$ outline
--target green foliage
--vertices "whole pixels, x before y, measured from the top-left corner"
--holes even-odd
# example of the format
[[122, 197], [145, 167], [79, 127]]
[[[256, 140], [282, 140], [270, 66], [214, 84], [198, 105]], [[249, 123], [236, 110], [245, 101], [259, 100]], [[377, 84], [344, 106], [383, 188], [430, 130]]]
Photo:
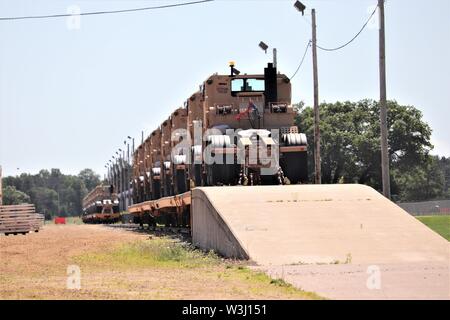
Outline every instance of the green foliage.
[[290, 287], [291, 285], [286, 282], [282, 279], [272, 279], [271, 278], [270, 283], [281, 287]]
[[31, 197], [33, 202], [36, 205], [37, 211], [47, 216], [58, 212], [58, 208], [59, 204], [58, 194], [55, 190], [44, 187], [32, 187], [30, 191]]
[[432, 199], [436, 199], [445, 197], [445, 180], [444, 173], [440, 166], [438, 156], [430, 156], [424, 164], [420, 166], [411, 166], [415, 169], [411, 170], [398, 168], [392, 171], [393, 178], [396, 182], [400, 198], [403, 201], [420, 201]]
[[[49, 219], [54, 216], [77, 216], [81, 214], [82, 210], [82, 200], [89, 190], [93, 189], [100, 181], [100, 177], [90, 169], [82, 170], [78, 176], [62, 174], [59, 169], [51, 169], [50, 171], [46, 170], [42, 170], [37, 174], [33, 175], [24, 173], [17, 177], [10, 176], [3, 178], [4, 192], [15, 195], [14, 197], [20, 197], [17, 193], [13, 193], [14, 190], [25, 194], [28, 198], [27, 202], [35, 203], [38, 212], [45, 214], [47, 219]], [[10, 204], [6, 201], [13, 201], [5, 198], [5, 204]]]
[[444, 189], [443, 193], [444, 193], [443, 197], [447, 199], [450, 199], [450, 158], [447, 158], [443, 157], [439, 159], [439, 166], [441, 169], [443, 173], [444, 179]]
[[17, 205], [26, 203], [30, 203], [30, 196], [25, 193], [18, 190], [13, 186], [6, 186], [3, 190], [3, 204], [6, 205]]
[[100, 176], [97, 174], [91, 169], [86, 169], [82, 170], [78, 175], [78, 176], [84, 184], [87, 189], [87, 190], [91, 190], [95, 188], [96, 186], [100, 184]]
[[[320, 109], [321, 150], [322, 166], [322, 183], [359, 183], [369, 185], [381, 191], [381, 168], [379, 106], [377, 102], [372, 100], [362, 100], [357, 102], [321, 103]], [[432, 130], [427, 123], [422, 120], [422, 114], [416, 107], [399, 105], [396, 101], [388, 101], [388, 131], [392, 194], [399, 200], [423, 200], [441, 197], [448, 191], [448, 184], [450, 177], [449, 160], [440, 160], [429, 155], [429, 151], [433, 148], [430, 139]], [[299, 112], [296, 122], [302, 132], [306, 133], [310, 146], [308, 153], [311, 179], [314, 171], [313, 143], [314, 139], [313, 130], [313, 111], [311, 107], [306, 107], [301, 103], [296, 106]]]

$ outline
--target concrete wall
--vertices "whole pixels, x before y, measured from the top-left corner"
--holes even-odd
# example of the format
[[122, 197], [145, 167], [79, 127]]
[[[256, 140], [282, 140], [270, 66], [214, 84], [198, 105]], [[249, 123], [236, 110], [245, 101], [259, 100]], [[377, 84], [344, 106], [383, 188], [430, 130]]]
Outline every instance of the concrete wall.
[[226, 257], [232, 257], [240, 259], [248, 259], [248, 255], [223, 219], [221, 215], [211, 203], [206, 195], [201, 188], [195, 188], [192, 193], [192, 206], [191, 210], [192, 218], [192, 241], [194, 245], [206, 250], [212, 249]]

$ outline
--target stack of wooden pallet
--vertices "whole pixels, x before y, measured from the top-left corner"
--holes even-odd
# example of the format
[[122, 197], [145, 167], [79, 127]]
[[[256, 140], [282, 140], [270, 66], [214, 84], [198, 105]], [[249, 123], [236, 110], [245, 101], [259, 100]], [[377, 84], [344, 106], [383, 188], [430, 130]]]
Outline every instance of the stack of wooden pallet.
[[20, 233], [25, 234], [31, 231], [38, 232], [44, 223], [44, 216], [35, 212], [35, 208], [33, 204], [24, 204], [22, 205], [10, 205], [0, 206], [0, 233], [9, 234], [18, 234]]

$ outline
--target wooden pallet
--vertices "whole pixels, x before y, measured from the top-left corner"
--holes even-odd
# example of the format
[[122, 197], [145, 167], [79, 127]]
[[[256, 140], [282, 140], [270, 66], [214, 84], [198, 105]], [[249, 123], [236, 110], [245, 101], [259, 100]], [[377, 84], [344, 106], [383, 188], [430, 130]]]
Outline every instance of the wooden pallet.
[[26, 204], [22, 205], [16, 205], [0, 206], [0, 233], [9, 234], [17, 234], [21, 233], [23, 234], [27, 233], [31, 231], [38, 232], [44, 224], [44, 216], [35, 212], [35, 207], [31, 204]]

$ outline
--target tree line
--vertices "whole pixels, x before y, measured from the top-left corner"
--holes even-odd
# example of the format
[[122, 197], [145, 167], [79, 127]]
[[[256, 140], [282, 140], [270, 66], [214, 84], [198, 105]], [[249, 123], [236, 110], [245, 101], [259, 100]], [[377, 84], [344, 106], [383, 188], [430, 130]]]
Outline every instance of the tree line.
[[[320, 103], [321, 159], [322, 183], [356, 183], [365, 184], [381, 191], [381, 163], [379, 106], [378, 102], [368, 99], [355, 102]], [[388, 101], [388, 132], [390, 167], [391, 191], [394, 201], [419, 201], [439, 199], [450, 199], [450, 158], [434, 156], [429, 153], [434, 148], [430, 140], [432, 131], [429, 125], [423, 120], [421, 111], [413, 106], [401, 105], [394, 101]], [[301, 132], [305, 132], [309, 143], [308, 158], [310, 181], [313, 181], [314, 167], [314, 149], [313, 145], [314, 137], [314, 121], [312, 108], [300, 103], [295, 105], [298, 111], [296, 122]]]
[[38, 212], [44, 214], [48, 220], [54, 216], [77, 216], [81, 214], [82, 210], [82, 200], [90, 190], [100, 183], [100, 176], [90, 169], [84, 169], [77, 175], [64, 175], [58, 168], [49, 170], [42, 170], [37, 174], [31, 174], [23, 173], [19, 176], [11, 176], [3, 178], [3, 204], [8, 205], [26, 203], [34, 203]]

